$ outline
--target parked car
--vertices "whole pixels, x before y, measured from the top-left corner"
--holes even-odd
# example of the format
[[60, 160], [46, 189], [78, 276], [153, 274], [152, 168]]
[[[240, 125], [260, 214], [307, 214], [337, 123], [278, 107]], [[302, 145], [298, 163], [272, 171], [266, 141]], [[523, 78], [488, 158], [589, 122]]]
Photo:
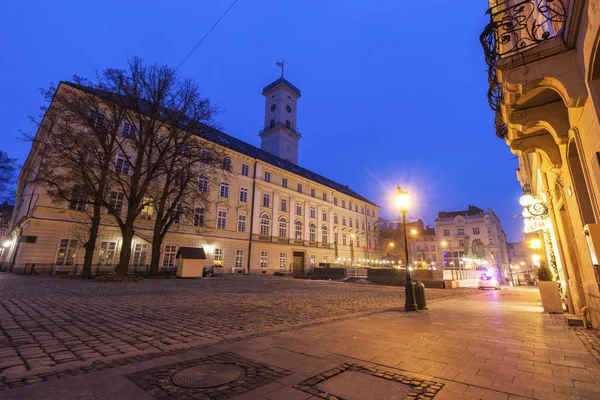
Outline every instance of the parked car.
[[478, 282], [478, 289], [481, 290], [488, 288], [498, 290], [500, 289], [500, 284], [497, 278], [486, 274], [482, 274], [479, 279]]

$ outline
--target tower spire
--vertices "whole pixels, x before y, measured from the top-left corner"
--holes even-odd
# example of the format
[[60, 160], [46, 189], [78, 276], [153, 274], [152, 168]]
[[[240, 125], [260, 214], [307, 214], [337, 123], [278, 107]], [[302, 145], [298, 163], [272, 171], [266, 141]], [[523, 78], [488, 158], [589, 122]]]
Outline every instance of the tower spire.
[[284, 61], [283, 58], [281, 62], [277, 62], [276, 65], [281, 68], [281, 78], [285, 77], [284, 76]]

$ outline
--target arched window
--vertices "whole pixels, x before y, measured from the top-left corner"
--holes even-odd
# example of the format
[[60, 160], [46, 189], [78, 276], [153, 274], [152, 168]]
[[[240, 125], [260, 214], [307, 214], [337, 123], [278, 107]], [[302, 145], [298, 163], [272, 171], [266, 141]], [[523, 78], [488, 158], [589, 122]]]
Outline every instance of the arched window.
[[280, 217], [282, 218], [279, 218], [279, 237], [284, 238], [288, 237], [287, 236], [287, 222], [285, 218], [284, 217]]
[[322, 227], [322, 243], [328, 243], [328, 230], [326, 226], [324, 224]]
[[316, 227], [312, 222], [309, 226], [309, 241], [314, 242], [316, 241]]
[[262, 214], [260, 218], [260, 235], [265, 236], [269, 236], [270, 234], [270, 219], [268, 215], [266, 214]]
[[304, 239], [303, 238], [303, 229], [301, 221], [299, 221], [299, 220], [295, 222], [295, 239], [300, 240]]

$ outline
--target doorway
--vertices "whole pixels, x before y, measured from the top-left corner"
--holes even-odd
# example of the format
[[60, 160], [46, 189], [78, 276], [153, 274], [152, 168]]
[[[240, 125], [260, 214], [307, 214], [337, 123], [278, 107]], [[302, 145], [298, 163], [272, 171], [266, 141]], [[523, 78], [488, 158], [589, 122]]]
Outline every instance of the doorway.
[[298, 252], [294, 251], [293, 254], [293, 271], [294, 275], [303, 275], [304, 273], [304, 252]]

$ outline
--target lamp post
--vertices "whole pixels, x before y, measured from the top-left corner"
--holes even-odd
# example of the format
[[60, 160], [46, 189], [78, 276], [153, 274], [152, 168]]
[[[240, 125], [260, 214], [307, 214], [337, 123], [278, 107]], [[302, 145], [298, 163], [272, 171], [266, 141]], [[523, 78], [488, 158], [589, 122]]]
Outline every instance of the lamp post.
[[402, 213], [403, 221], [404, 238], [405, 246], [406, 284], [405, 282], [405, 311], [417, 311], [417, 305], [415, 299], [415, 295], [414, 288], [415, 284], [412, 279], [408, 253], [408, 239], [406, 222], [406, 218], [408, 203], [408, 193], [402, 190], [400, 186], [397, 187], [396, 203]]

